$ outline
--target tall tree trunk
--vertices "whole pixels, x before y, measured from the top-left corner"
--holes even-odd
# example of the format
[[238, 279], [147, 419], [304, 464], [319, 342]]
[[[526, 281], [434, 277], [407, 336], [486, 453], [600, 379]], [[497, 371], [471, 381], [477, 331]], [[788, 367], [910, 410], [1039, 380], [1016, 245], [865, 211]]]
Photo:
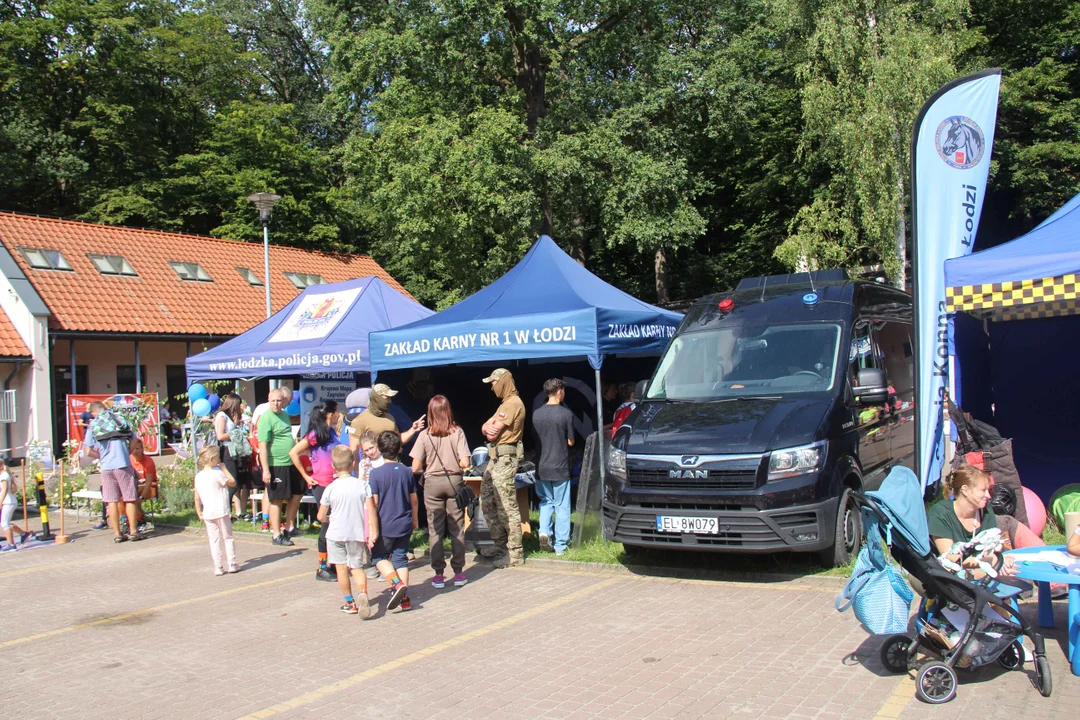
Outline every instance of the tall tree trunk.
[[526, 140], [534, 140], [538, 122], [546, 115], [546, 73], [548, 62], [542, 55], [541, 49], [524, 37], [524, 17], [516, 8], [510, 7], [504, 13], [509, 24], [513, 41], [513, 53], [516, 71], [515, 84], [523, 93], [526, 113]]
[[662, 304], [670, 302], [666, 256], [662, 246], [657, 246], [655, 253], [655, 277], [656, 297], [657, 303]]
[[896, 286], [902, 290], [906, 290], [907, 279], [906, 274], [906, 243], [907, 235], [904, 202], [904, 187], [903, 176], [899, 175], [897, 183], [897, 224], [895, 238], [896, 253], [899, 263], [899, 268], [896, 278]]

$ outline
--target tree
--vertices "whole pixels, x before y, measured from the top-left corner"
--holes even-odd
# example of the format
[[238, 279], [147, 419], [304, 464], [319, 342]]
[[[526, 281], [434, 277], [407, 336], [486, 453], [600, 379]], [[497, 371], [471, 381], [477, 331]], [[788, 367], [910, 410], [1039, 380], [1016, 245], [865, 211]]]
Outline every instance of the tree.
[[958, 75], [956, 59], [972, 42], [965, 20], [966, 3], [961, 0], [890, 2], [883, 0], [828, 0], [803, 4], [791, 15], [808, 28], [807, 53], [799, 72], [805, 130], [800, 149], [806, 163], [824, 168], [829, 178], [815, 189], [813, 201], [798, 210], [790, 236], [775, 252], [791, 268], [845, 267], [873, 262], [883, 262], [887, 275], [903, 288], [907, 237], [905, 210], [909, 196], [909, 144], [914, 120], [922, 104], [941, 84]]

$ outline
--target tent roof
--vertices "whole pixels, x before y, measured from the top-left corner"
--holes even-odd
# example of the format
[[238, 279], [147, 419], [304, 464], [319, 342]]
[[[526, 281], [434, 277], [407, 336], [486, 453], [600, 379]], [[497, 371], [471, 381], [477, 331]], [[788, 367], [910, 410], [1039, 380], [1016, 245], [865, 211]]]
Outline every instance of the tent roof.
[[[1076, 274], [1080, 272], [1080, 193], [1030, 232], [1007, 243], [945, 262], [945, 279], [950, 311], [959, 310], [1003, 320], [1076, 313]], [[1032, 305], [1050, 305], [1042, 310], [1034, 309]]]
[[[602, 355], [612, 353], [660, 353], [683, 317], [679, 314], [652, 306], [604, 282], [565, 253], [550, 237], [542, 236], [513, 268], [489, 286], [441, 312], [408, 325], [372, 335], [373, 366], [376, 370], [468, 362], [499, 361], [513, 359], [587, 356], [597, 368]], [[459, 341], [452, 347], [435, 348], [439, 341], [452, 337]], [[417, 343], [430, 342], [429, 350], [401, 343]], [[560, 340], [565, 330], [573, 337]], [[486, 333], [488, 342], [475, 338]]]
[[431, 311], [376, 277], [371, 276], [344, 282], [311, 286], [281, 310], [250, 330], [216, 347], [187, 359], [186, 367], [189, 380], [342, 372], [365, 372], [371, 369], [368, 342], [368, 333], [413, 322], [432, 315]]

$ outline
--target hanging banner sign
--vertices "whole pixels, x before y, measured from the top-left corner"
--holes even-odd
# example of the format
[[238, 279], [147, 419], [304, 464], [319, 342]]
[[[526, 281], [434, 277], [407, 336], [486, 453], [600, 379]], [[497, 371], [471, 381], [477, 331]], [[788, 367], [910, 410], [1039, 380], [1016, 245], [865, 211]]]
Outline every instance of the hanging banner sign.
[[912, 202], [914, 217], [913, 253], [917, 350], [916, 355], [917, 469], [925, 486], [939, 480], [944, 457], [943, 434], [943, 413], [949, 369], [949, 320], [946, 310], [944, 261], [972, 252], [985, 195], [994, 136], [1001, 70], [995, 68], [961, 78], [942, 87], [925, 103], [915, 122], [912, 143]]
[[146, 393], [138, 395], [130, 394], [104, 395], [100, 394], [66, 394], [68, 439], [77, 444], [72, 453], [75, 457], [81, 454], [86, 429], [81, 418], [84, 412], [88, 412], [91, 402], [100, 401], [107, 407], [117, 407], [125, 410], [127, 414], [134, 413], [136, 402], [148, 408], [148, 412], [137, 430], [137, 435], [143, 442], [145, 455], [160, 455], [161, 449], [160, 416], [158, 393]]

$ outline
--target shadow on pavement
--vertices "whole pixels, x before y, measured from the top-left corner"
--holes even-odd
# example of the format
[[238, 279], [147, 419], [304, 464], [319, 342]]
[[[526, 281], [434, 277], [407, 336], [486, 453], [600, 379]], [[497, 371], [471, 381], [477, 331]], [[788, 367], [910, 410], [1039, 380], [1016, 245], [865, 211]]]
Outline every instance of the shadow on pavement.
[[[301, 548], [296, 548], [283, 552], [263, 555], [253, 558], [243, 560], [240, 566], [241, 571], [251, 569], [301, 555], [305, 550]], [[314, 574], [314, 567], [312, 571]]]

